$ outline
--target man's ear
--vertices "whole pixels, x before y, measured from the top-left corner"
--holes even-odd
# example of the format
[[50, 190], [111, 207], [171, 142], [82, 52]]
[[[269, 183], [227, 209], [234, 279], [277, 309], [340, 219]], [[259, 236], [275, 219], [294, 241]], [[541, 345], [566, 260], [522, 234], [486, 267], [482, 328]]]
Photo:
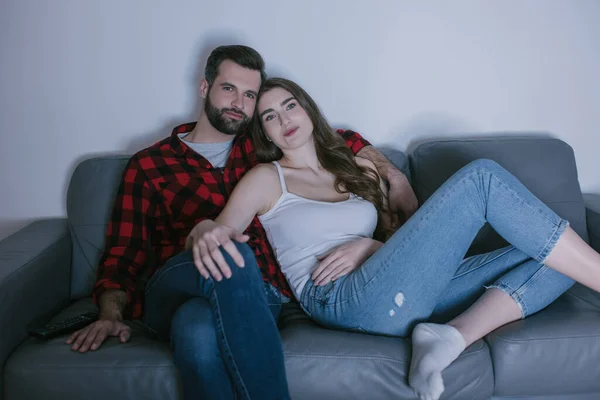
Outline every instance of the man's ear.
[[209, 88], [210, 85], [209, 84], [205, 78], [202, 78], [200, 85], [200, 93], [202, 98], [205, 99], [207, 95]]

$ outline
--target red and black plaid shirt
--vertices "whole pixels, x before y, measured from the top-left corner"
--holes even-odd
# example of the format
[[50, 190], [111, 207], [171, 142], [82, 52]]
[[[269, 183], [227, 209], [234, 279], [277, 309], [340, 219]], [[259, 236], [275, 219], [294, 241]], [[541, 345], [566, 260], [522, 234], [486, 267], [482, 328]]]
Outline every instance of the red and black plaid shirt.
[[[186, 237], [195, 225], [205, 219], [215, 219], [223, 209], [234, 187], [246, 172], [258, 163], [251, 140], [245, 133], [234, 139], [231, 152], [224, 169], [216, 169], [203, 157], [191, 149], [179, 139], [178, 134], [190, 132], [196, 123], [187, 123], [175, 128], [171, 136], [135, 154], [129, 161], [125, 169], [107, 230], [105, 250], [101, 258], [93, 291], [93, 297], [96, 302], [101, 294], [108, 289], [118, 289], [126, 292], [128, 301], [124, 313], [125, 318], [140, 318], [143, 312], [142, 297], [146, 280], [140, 278], [145, 270], [149, 277], [170, 258], [184, 249]], [[248, 243], [254, 251], [264, 280], [278, 288], [282, 294], [291, 298], [292, 294], [278, 265], [260, 222], [255, 217], [246, 231], [250, 238]], [[355, 154], [369, 143], [356, 132], [337, 130]]]

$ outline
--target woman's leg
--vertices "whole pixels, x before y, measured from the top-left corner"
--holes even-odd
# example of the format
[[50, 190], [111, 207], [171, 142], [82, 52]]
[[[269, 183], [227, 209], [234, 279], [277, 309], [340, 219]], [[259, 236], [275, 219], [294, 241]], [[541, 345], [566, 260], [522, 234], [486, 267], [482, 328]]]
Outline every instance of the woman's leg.
[[448, 324], [419, 323], [412, 332], [412, 353], [409, 374], [409, 385], [421, 399], [438, 400], [444, 390], [444, 385], [441, 373], [447, 367], [461, 354], [466, 347], [481, 337], [502, 325], [516, 320], [521, 317], [521, 311], [514, 300], [506, 293], [496, 288], [492, 288], [484, 293], [469, 309]]
[[579, 237], [571, 228], [567, 228], [545, 261], [546, 265], [570, 277], [580, 283], [600, 293], [600, 255]]
[[575, 282], [566, 276], [537, 262], [513, 247], [509, 246], [483, 255], [474, 256], [464, 260], [456, 275], [447, 287], [431, 317], [431, 321], [448, 322], [448, 326], [429, 323], [417, 325], [413, 332], [413, 354], [409, 379], [411, 386], [419, 393], [428, 393], [431, 398], [436, 398], [443, 391], [442, 370], [458, 357], [462, 349], [500, 326], [535, 313], [553, 301], [571, 286]]
[[494, 162], [479, 159], [462, 169], [446, 182], [392, 238], [357, 271], [323, 287], [316, 287], [309, 281], [302, 294], [302, 302], [307, 312], [320, 322], [337, 327], [354, 328], [385, 334], [406, 336], [414, 323], [428, 318], [455, 273], [475, 235], [486, 221], [507, 240], [539, 263], [543, 262], [552, 250], [568, 224], [537, 199], [514, 177]]
[[[427, 323], [418, 325], [413, 332], [413, 351], [409, 381], [415, 391], [435, 399], [441, 395], [443, 388], [441, 372], [456, 359], [465, 347], [503, 325], [535, 313], [549, 304], [570, 287], [574, 281], [570, 279], [566, 275], [591, 288], [600, 291], [600, 255], [585, 243], [569, 226], [561, 236], [544, 262], [553, 270], [532, 260], [504, 275], [470, 307], [464, 312], [444, 325]], [[461, 282], [456, 282], [446, 295], [456, 297], [461, 290]], [[437, 308], [443, 308], [445, 303], [443, 300]], [[531, 276], [531, 267], [538, 270]], [[474, 276], [469, 276], [468, 280], [473, 283]]]
[[530, 258], [525, 254], [512, 246], [508, 246], [488, 253], [474, 256], [463, 260], [455, 275], [443, 292], [428, 322], [447, 323], [465, 311], [480, 297], [485, 293], [486, 289], [495, 288], [502, 290], [510, 296], [521, 311], [521, 319], [537, 312], [552, 302], [573, 285], [574, 281], [568, 277]]

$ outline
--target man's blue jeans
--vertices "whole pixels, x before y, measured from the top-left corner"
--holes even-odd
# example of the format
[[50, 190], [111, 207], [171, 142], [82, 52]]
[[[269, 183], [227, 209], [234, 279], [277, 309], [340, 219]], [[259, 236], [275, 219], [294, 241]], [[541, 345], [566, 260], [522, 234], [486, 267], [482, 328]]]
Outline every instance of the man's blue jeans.
[[281, 297], [276, 289], [263, 281], [253, 253], [248, 245], [236, 243], [245, 261], [245, 268], [239, 268], [227, 253], [223, 254], [232, 271], [232, 277], [218, 282], [211, 278], [205, 279], [200, 275], [193, 262], [191, 251], [184, 252], [170, 259], [148, 282], [145, 295], [145, 324], [164, 340], [170, 339], [174, 355], [174, 362], [181, 375], [185, 399], [261, 399], [289, 399], [282, 346], [276, 322], [281, 308]]
[[[324, 286], [316, 286], [310, 279], [302, 290], [301, 305], [313, 319], [328, 327], [395, 336], [408, 336], [416, 323], [425, 321], [446, 322], [474, 302], [487, 287], [494, 287], [504, 291], [513, 298], [521, 309], [523, 318], [538, 311], [553, 301], [574, 283], [571, 279], [545, 266], [544, 262], [568, 224], [533, 195], [513, 176], [497, 164], [488, 160], [478, 160], [461, 169], [439, 188], [432, 196], [389, 240], [358, 269]], [[492, 252], [463, 259], [480, 228], [487, 222], [512, 245]]]

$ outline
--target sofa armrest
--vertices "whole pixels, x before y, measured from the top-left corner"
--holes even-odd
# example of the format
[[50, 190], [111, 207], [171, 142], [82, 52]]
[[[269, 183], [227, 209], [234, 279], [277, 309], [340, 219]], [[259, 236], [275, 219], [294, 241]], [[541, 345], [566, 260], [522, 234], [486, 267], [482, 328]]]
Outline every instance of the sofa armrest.
[[597, 252], [600, 252], [600, 195], [594, 195], [588, 194], [584, 195], [584, 199], [586, 207], [586, 219], [590, 244]]
[[[71, 241], [67, 219], [50, 219], [36, 221], [10, 236], [0, 241], [0, 327], [0, 369], [2, 369], [9, 355], [27, 336], [27, 327], [34, 319], [49, 315], [68, 303], [69, 299], [71, 261]], [[0, 383], [0, 393], [2, 393], [2, 388]]]

